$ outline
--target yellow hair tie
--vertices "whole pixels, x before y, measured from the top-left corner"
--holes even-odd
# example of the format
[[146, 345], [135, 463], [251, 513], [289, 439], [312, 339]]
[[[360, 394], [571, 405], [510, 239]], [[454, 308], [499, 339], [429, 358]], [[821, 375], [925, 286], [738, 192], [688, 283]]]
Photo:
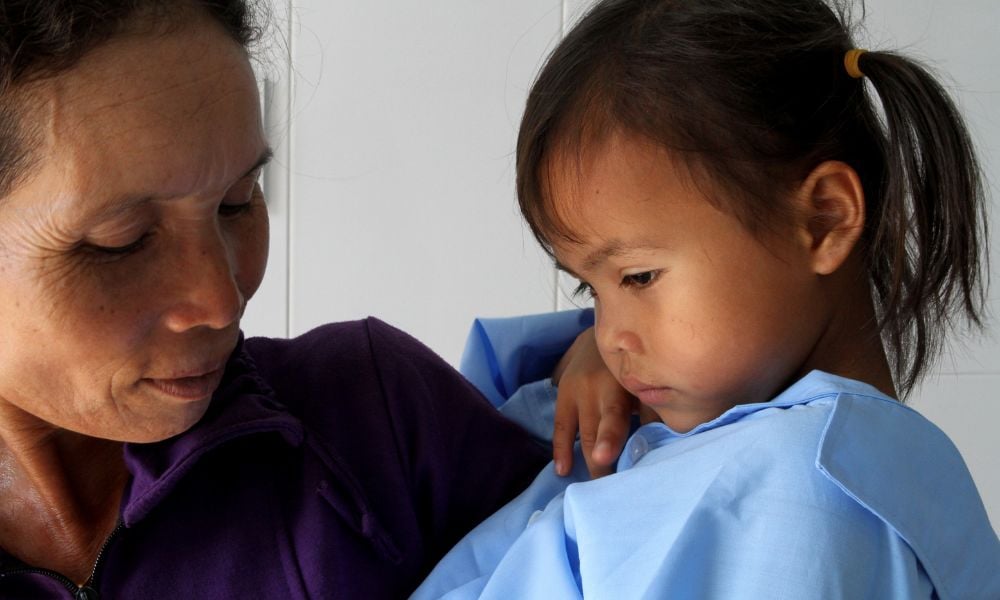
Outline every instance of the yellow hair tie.
[[859, 69], [859, 58], [868, 50], [855, 48], [848, 51], [847, 52], [844, 57], [844, 65], [847, 72], [851, 77], [857, 79], [862, 78], [866, 75]]

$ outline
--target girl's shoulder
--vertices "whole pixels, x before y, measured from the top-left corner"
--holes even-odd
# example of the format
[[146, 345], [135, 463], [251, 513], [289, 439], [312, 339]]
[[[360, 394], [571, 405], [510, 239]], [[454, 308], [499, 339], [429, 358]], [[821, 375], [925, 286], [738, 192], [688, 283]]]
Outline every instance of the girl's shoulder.
[[[747, 571], [782, 573], [801, 568], [802, 590], [828, 590], [830, 595], [886, 597], [892, 593], [915, 594], [928, 579], [941, 597], [1000, 597], [1000, 546], [970, 475], [956, 447], [940, 429], [918, 413], [862, 383], [817, 372], [805, 377], [769, 403], [740, 406], [684, 435], [673, 432], [661, 424], [645, 425], [628, 441], [616, 476], [570, 485], [565, 494], [567, 528], [577, 546], [595, 548], [623, 532], [640, 530], [663, 546], [666, 555], [689, 557], [700, 553], [747, 567]], [[612, 576], [593, 564], [591, 580]], [[826, 564], [823, 576], [815, 570]], [[664, 561], [656, 568], [662, 576]]]
[[744, 416], [749, 431], [753, 431], [753, 452], [741, 452], [745, 473], [758, 471], [758, 481], [772, 481], [791, 497], [808, 495], [807, 501], [816, 501], [815, 490], [823, 490], [824, 506], [845, 509], [839, 516], [860, 508], [898, 536], [910, 548], [942, 597], [984, 597], [982, 585], [991, 585], [1000, 593], [1000, 546], [971, 475], [956, 446], [942, 430], [918, 412], [863, 383], [820, 372], [813, 372], [779, 395], [768, 408], [752, 409]]
[[[724, 531], [726, 540], [753, 539], [758, 552], [762, 545], [791, 564], [804, 546], [812, 559], [856, 565], [858, 574], [864, 565], [890, 559], [924, 572], [942, 597], [1000, 597], [1000, 546], [965, 462], [947, 435], [917, 412], [863, 383], [814, 371], [768, 403], [737, 406], [715, 420], [681, 435], [660, 424], [645, 425], [627, 442], [616, 477], [570, 486], [566, 499], [574, 519], [585, 513], [601, 514], [610, 531], [625, 531], [638, 525], [608, 517], [621, 497], [649, 499], [650, 508], [637, 517], [647, 529], [656, 522], [657, 538], [682, 543], [685, 531]], [[740, 554], [741, 544], [732, 540], [712, 552], [736, 552], [742, 561], [757, 559]], [[693, 543], [705, 545], [700, 537]]]
[[1000, 545], [970, 473], [957, 448], [944, 432], [917, 412], [897, 402], [867, 394], [843, 393], [837, 396], [817, 447], [816, 467], [848, 496], [874, 514], [897, 533], [915, 553], [924, 569], [944, 597], [984, 597], [983, 582], [992, 582], [994, 594], [1000, 592]]

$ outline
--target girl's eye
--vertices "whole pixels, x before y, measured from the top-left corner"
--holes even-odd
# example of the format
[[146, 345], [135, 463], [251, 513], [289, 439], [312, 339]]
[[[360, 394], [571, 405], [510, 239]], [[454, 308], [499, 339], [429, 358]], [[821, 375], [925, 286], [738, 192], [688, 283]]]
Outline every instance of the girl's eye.
[[654, 282], [661, 271], [654, 270], [652, 271], [647, 271], [624, 276], [621, 283], [622, 287], [641, 288], [645, 287]]
[[591, 298], [596, 298], [597, 294], [596, 293], [591, 285], [585, 282], [581, 281], [575, 289], [572, 294], [573, 298], [577, 298], [585, 296]]

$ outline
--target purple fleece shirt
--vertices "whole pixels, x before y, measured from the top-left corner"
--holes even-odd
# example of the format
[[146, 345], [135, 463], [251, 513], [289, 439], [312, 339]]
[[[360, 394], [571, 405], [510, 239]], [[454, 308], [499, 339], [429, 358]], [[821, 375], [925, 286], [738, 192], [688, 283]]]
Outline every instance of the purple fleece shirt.
[[132, 476], [122, 500], [120, 528], [111, 537], [90, 584], [99, 595], [87, 596], [56, 574], [39, 573], [0, 551], [0, 599], [49, 598], [193, 599], [404, 598], [456, 540], [525, 487], [547, 460], [547, 453], [522, 430], [504, 419], [454, 370], [413, 338], [375, 319], [324, 326], [293, 340], [251, 338], [235, 351], [208, 412], [198, 424], [180, 436], [154, 444], [126, 444], [125, 457]]

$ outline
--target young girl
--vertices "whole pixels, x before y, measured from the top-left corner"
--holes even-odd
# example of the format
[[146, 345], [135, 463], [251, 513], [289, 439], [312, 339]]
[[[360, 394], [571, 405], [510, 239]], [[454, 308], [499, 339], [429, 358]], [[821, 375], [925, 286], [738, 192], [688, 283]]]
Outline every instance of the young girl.
[[[936, 357], [947, 326], [963, 320], [979, 325], [982, 312], [981, 245], [985, 245], [982, 184], [967, 133], [947, 94], [921, 66], [896, 54], [856, 50], [840, 15], [820, 0], [607, 0], [596, 5], [554, 51], [531, 91], [518, 142], [518, 193], [523, 213], [540, 242], [595, 300], [595, 347], [615, 380], [663, 421], [644, 425], [630, 438], [613, 477], [569, 485], [548, 470], [525, 494], [472, 533], [440, 564], [416, 597], [597, 598], [1000, 598], [1000, 545], [961, 457], [941, 431], [895, 399], [905, 397]], [[531, 395], [553, 395], [544, 382]]]

